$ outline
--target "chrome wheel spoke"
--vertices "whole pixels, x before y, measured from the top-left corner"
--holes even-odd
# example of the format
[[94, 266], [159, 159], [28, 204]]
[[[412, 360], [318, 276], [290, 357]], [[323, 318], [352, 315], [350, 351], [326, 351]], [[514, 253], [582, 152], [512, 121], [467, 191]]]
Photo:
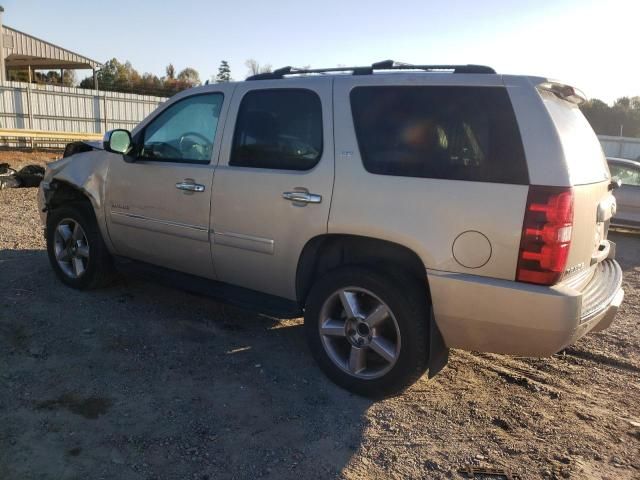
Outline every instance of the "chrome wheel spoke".
[[336, 337], [345, 337], [345, 322], [340, 320], [328, 319], [323, 324], [320, 329], [320, 334], [324, 335]]
[[366, 348], [360, 348], [352, 346], [350, 351], [348, 365], [349, 370], [353, 373], [359, 373], [366, 369]]
[[69, 261], [69, 253], [67, 249], [63, 248], [61, 248], [56, 254], [56, 258], [58, 261], [65, 262]]
[[59, 224], [56, 230], [64, 242], [68, 242], [72, 237], [73, 234], [69, 225], [60, 223], [62, 224]]
[[378, 336], [373, 338], [370, 344], [370, 348], [381, 357], [385, 360], [390, 363], [395, 361], [396, 357], [396, 349], [394, 344], [388, 340], [380, 336]]
[[76, 251], [78, 257], [88, 258], [89, 256], [89, 247], [86, 245], [81, 245], [80, 247], [79, 245]]
[[77, 257], [73, 257], [75, 258], [72, 258], [73, 270], [76, 276], [81, 276], [83, 272], [84, 274], [85, 269], [84, 265], [81, 259]]
[[74, 223], [72, 238], [74, 242], [78, 243], [77, 242], [83, 238], [84, 233], [82, 229], [78, 223]]
[[387, 319], [389, 315], [389, 311], [387, 307], [383, 304], [379, 304], [365, 319], [365, 321], [370, 328], [375, 328], [381, 324]]
[[359, 312], [355, 293], [345, 290], [341, 290], [339, 293], [340, 301], [344, 310], [346, 314], [347, 318], [352, 318], [356, 316]]

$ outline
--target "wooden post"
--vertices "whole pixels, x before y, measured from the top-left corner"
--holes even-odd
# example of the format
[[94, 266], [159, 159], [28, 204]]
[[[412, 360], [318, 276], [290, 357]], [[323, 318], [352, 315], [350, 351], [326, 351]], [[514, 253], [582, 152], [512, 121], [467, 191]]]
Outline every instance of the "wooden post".
[[0, 83], [5, 82], [6, 80], [6, 73], [4, 53], [4, 37], [3, 20], [3, 16], [4, 8], [0, 5]]
[[103, 96], [104, 102], [103, 100], [104, 112], [104, 132], [105, 134], [108, 130], [107, 115], [107, 98], [106, 91], [105, 91]]
[[[29, 123], [29, 129], [34, 130], [33, 111], [32, 94], [31, 90], [32, 72], [31, 67], [32, 66], [28, 65], [28, 73], [27, 96], [27, 104]], [[30, 148], [33, 149], [34, 145], [33, 138], [30, 138]]]

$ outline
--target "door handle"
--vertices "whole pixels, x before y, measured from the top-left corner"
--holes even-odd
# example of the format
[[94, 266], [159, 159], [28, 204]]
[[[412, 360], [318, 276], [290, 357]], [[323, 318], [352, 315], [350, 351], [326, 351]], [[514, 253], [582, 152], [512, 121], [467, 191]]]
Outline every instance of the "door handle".
[[205, 190], [205, 186], [200, 184], [195, 184], [197, 183], [186, 181], [182, 181], [184, 182], [179, 182], [174, 185], [177, 189], [186, 191], [191, 192], [204, 192]]
[[314, 203], [316, 204], [321, 203], [322, 199], [321, 195], [310, 193], [303, 191], [294, 191], [290, 192], [283, 192], [283, 198], [294, 202], [307, 203]]

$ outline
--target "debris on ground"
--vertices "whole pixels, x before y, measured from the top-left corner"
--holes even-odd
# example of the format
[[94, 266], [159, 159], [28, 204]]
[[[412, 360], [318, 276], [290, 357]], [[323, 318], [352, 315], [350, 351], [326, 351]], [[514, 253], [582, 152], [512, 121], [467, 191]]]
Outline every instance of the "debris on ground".
[[41, 165], [28, 165], [17, 171], [10, 167], [8, 163], [0, 163], [0, 189], [13, 188], [31, 188], [38, 187], [44, 176], [45, 170]]
[[21, 169], [15, 174], [16, 178], [20, 181], [21, 187], [26, 188], [31, 188], [38, 187], [44, 176], [45, 170], [43, 166], [37, 165], [27, 165]]

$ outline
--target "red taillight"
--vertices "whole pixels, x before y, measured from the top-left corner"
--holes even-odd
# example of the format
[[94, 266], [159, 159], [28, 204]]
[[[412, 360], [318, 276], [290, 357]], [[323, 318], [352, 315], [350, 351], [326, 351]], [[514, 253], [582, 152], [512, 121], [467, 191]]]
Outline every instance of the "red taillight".
[[551, 285], [557, 282], [564, 272], [569, 252], [573, 222], [573, 193], [570, 188], [558, 187], [530, 186], [523, 226], [516, 277], [517, 281], [547, 285]]

